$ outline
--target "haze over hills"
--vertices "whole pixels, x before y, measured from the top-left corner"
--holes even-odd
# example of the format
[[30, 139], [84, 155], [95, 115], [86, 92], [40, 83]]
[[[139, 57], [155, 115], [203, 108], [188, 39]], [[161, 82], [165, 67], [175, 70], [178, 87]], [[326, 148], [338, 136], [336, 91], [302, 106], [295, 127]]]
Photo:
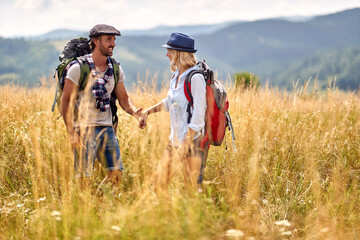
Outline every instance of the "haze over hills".
[[[210, 34], [216, 32], [216, 31], [234, 24], [247, 22], [249, 21], [229, 21], [224, 23], [214, 24], [186, 25], [174, 26], [170, 26], [164, 25], [155, 27], [150, 29], [136, 30], [120, 30], [123, 36], [168, 36], [172, 32], [183, 32], [189, 35], [197, 35]], [[77, 30], [61, 29], [57, 29], [41, 35], [27, 36], [21, 37], [28, 40], [41, 40], [39, 41], [48, 40], [53, 40], [66, 39], [73, 38], [79, 36], [87, 37], [88, 33], [88, 30]], [[293, 16], [295, 17], [280, 17], [275, 19], [278, 19], [293, 22], [303, 22], [312, 19], [312, 17]]]
[[[239, 22], [232, 21], [218, 24], [191, 25], [169, 26], [164, 25], [162, 26], [158, 26], [154, 28], [142, 30], [122, 30], [120, 29], [122, 36], [168, 36], [172, 32], [185, 32], [189, 35], [198, 35], [214, 33], [218, 30]], [[69, 39], [74, 38], [79, 36], [88, 37], [88, 30], [75, 30], [63, 29], [59, 29], [40, 35], [22, 37], [25, 39], [30, 40], [36, 40], [43, 41], [50, 40]]]
[[[225, 80], [229, 74], [241, 71], [250, 71], [260, 76], [260, 80], [264, 83], [268, 81], [273, 85], [278, 85], [282, 87], [289, 87], [296, 78], [308, 77], [304, 72], [308, 68], [300, 62], [314, 58], [319, 59], [316, 64], [319, 70], [313, 68], [311, 74], [317, 74], [325, 69], [329, 71], [326, 77], [337, 75], [339, 86], [344, 89], [352, 89], [359, 85], [352, 82], [360, 81], [359, 75], [355, 76], [355, 70], [351, 70], [356, 64], [360, 65], [360, 58], [358, 49], [360, 48], [360, 8], [356, 8], [337, 13], [309, 18], [293, 19], [269, 19], [250, 22], [232, 22], [215, 25], [187, 26], [170, 27], [164, 26], [143, 31], [123, 31], [123, 35], [117, 39], [117, 44], [114, 55], [121, 63], [127, 77], [127, 85], [137, 81], [137, 75], [145, 76], [147, 72], [154, 74], [159, 74], [159, 81], [163, 81], [163, 75], [170, 77], [168, 60], [165, 56], [166, 52], [160, 45], [166, 42], [171, 32], [178, 31], [186, 33], [194, 37], [196, 41], [195, 46], [198, 50], [197, 55], [199, 59], [205, 58], [212, 68], [216, 69], [220, 79]], [[38, 58], [38, 73], [32, 68], [32, 75], [26, 74], [28, 65], [24, 64], [23, 69], [10, 68], [5, 60], [0, 65], [0, 80], [12, 73], [16, 73], [22, 81], [31, 85], [40, 76], [49, 74], [43, 69], [54, 69], [59, 62], [57, 57], [66, 41], [59, 42], [54, 39], [69, 39], [75, 36], [86, 36], [88, 32], [59, 30], [32, 39], [43, 39], [43, 41], [36, 41], [16, 40], [18, 44], [22, 44], [31, 49], [18, 53], [16, 47], [10, 49], [6, 47], [15, 39], [0, 39], [0, 52], [4, 58], [9, 59], [13, 62], [19, 61], [23, 58]], [[347, 68], [337, 61], [340, 59], [351, 59], [354, 63], [351, 68]], [[43, 62], [40, 54], [46, 54], [47, 61]], [[45, 50], [34, 52], [40, 45]], [[324, 67], [326, 65], [336, 65], [336, 68]], [[326, 52], [337, 52], [330, 57]], [[328, 81], [322, 78], [322, 73], [319, 77], [319, 81]], [[51, 38], [51, 41], [44, 41]]]

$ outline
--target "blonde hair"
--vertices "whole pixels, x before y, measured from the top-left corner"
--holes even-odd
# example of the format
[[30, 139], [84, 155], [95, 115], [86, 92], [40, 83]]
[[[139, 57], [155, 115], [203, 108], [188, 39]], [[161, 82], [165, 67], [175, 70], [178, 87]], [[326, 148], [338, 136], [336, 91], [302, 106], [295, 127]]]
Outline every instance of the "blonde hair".
[[172, 49], [168, 49], [171, 53], [173, 57], [170, 63], [170, 67], [173, 72], [177, 70], [178, 69], [187, 69], [192, 67], [196, 65], [197, 63], [197, 59], [194, 53], [185, 52]]

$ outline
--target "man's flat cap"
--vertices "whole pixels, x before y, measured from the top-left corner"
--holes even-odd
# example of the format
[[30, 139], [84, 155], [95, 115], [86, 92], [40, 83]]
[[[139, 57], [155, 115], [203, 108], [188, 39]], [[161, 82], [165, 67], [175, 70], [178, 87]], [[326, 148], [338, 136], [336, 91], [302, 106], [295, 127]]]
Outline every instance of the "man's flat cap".
[[89, 36], [90, 38], [102, 35], [112, 35], [121, 36], [121, 35], [120, 31], [116, 29], [112, 26], [104, 24], [96, 24], [90, 31]]

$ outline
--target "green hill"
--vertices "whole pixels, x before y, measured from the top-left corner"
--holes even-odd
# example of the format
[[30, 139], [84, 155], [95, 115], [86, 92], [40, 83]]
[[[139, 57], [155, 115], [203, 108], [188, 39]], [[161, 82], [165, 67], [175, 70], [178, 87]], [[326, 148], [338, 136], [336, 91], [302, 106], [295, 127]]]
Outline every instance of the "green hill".
[[26, 86], [32, 86], [39, 83], [42, 76], [48, 77], [50, 73], [54, 71], [54, 62], [58, 61], [58, 51], [53, 46], [46, 42], [38, 42], [26, 41], [22, 39], [6, 39], [0, 38], [0, 54], [1, 58], [0, 65], [0, 83], [11, 82], [19, 83]]

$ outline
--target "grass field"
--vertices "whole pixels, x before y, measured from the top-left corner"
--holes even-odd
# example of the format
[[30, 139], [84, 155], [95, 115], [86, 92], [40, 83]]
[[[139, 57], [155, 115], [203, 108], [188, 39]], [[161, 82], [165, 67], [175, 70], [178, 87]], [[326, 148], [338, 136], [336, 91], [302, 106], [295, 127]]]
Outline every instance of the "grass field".
[[[59, 114], [50, 112], [54, 91], [54, 87], [20, 88], [9, 84], [0, 87], [0, 239], [234, 239], [360, 239], [360, 123], [359, 92], [348, 93], [340, 92], [334, 87], [329, 87], [326, 92], [306, 91], [300, 87], [291, 92], [284, 92], [267, 87], [256, 90], [237, 90], [229, 87], [230, 112], [235, 130], [237, 151], [233, 150], [229, 131], [224, 145], [210, 148], [202, 194], [190, 197], [184, 189], [181, 170], [173, 180], [169, 190], [171, 199], [158, 199], [152, 190], [152, 181], [154, 170], [168, 140], [169, 130], [169, 115], [165, 112], [150, 115], [146, 130], [139, 129], [135, 119], [119, 110], [120, 126], [117, 132], [125, 170], [121, 184], [116, 192], [105, 184], [100, 195], [97, 187], [106, 174], [98, 164], [89, 189], [81, 190], [79, 180], [74, 176], [73, 157], [63, 121]], [[156, 103], [166, 96], [166, 88], [159, 92], [150, 84], [146, 84], [129, 93], [136, 106], [147, 108]]]

